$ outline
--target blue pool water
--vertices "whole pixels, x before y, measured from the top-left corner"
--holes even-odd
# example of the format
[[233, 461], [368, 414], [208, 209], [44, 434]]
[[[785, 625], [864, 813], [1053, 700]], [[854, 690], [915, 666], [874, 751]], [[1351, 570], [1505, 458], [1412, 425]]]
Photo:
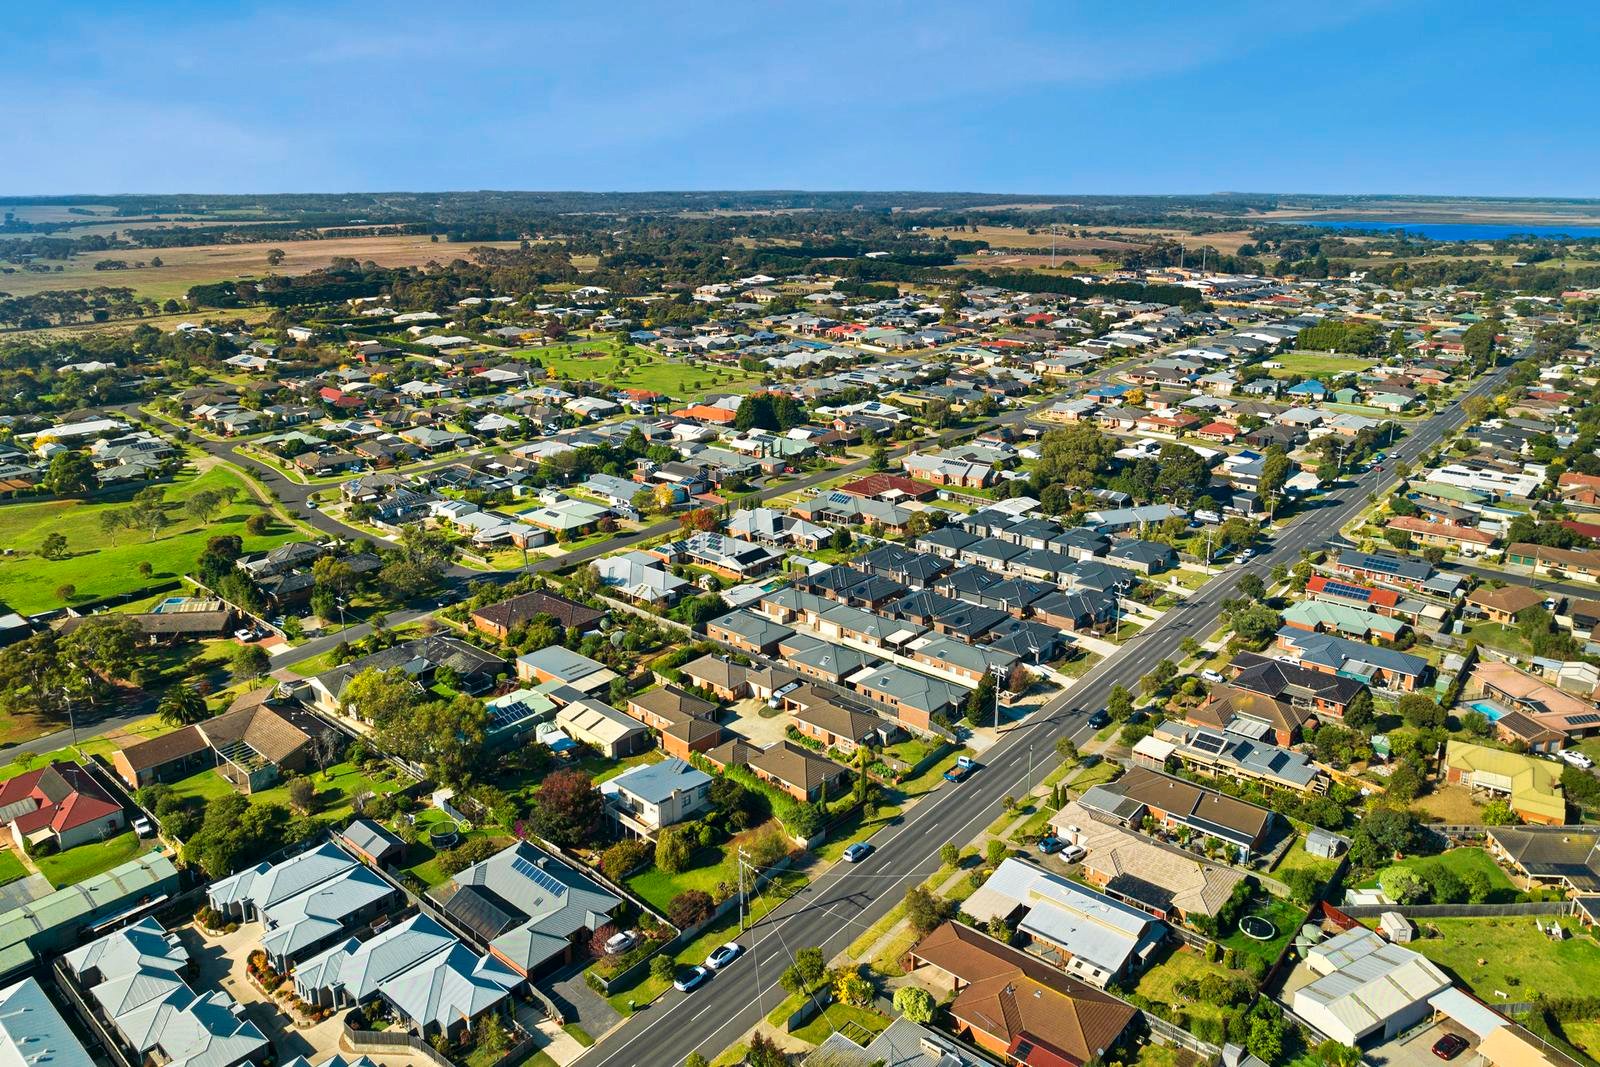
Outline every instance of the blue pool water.
[[1492, 703], [1479, 701], [1469, 705], [1471, 708], [1480, 712], [1491, 722], [1495, 721], [1505, 713], [1505, 710]]
[[1589, 238], [1600, 237], [1600, 226], [1588, 225], [1536, 224], [1455, 223], [1398, 222], [1383, 220], [1361, 219], [1334, 220], [1319, 219], [1315, 220], [1280, 220], [1286, 223], [1336, 230], [1400, 231], [1440, 241], [1471, 241], [1494, 240], [1518, 236]]

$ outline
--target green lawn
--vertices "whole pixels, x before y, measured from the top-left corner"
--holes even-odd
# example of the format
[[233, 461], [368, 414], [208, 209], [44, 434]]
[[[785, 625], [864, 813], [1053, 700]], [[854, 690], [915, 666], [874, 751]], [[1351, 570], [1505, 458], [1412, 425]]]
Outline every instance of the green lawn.
[[1258, 941], [1237, 930], [1219, 942], [1226, 948], [1233, 948], [1237, 954], [1255, 955], [1269, 965], [1274, 962], [1286, 943], [1295, 936], [1305, 915], [1306, 908], [1283, 899], [1275, 898], [1259, 899], [1246, 909], [1246, 914], [1258, 915], [1273, 923], [1277, 931], [1276, 936], [1270, 941]]
[[814, 850], [821, 862], [828, 863], [839, 859], [846, 847], [857, 842], [864, 841], [898, 820], [902, 813], [901, 808], [893, 805], [879, 805], [870, 819], [859, 809], [839, 825], [831, 830], [829, 840]]
[[557, 345], [514, 352], [514, 356], [537, 360], [557, 379], [602, 381], [613, 387], [653, 390], [679, 400], [686, 400], [707, 392], [746, 392], [758, 385], [761, 377], [733, 366], [711, 365], [693, 366], [635, 346], [628, 346], [624, 360], [616, 354], [616, 346], [606, 342], [589, 342], [570, 345]]
[[[305, 535], [274, 520], [268, 534], [255, 538], [244, 531], [245, 519], [263, 509], [236, 474], [218, 466], [198, 476], [187, 471], [165, 486], [172, 524], [152, 539], [147, 533], [122, 529], [106, 532], [99, 523], [102, 514], [127, 507], [126, 502], [62, 500], [0, 504], [0, 543], [17, 553], [0, 560], [0, 599], [26, 615], [62, 606], [54, 591], [66, 584], [75, 587], [75, 599], [97, 599], [122, 595], [135, 595], [153, 583], [171, 581], [192, 569], [209, 536], [232, 533], [242, 537], [246, 551], [260, 551]], [[233, 489], [236, 501], [207, 524], [186, 516], [179, 503], [203, 489]], [[54, 531], [67, 536], [67, 558], [47, 561], [36, 553], [44, 538]], [[153, 574], [147, 579], [138, 574], [139, 563], [150, 562]]]
[[722, 882], [737, 883], [737, 874], [724, 847], [715, 845], [696, 849], [692, 856], [690, 869], [674, 874], [668, 874], [653, 865], [627, 881], [629, 888], [659, 913], [665, 914], [672, 899], [682, 892], [689, 890], [700, 890], [715, 896], [715, 888]]
[[1285, 851], [1276, 866], [1272, 869], [1272, 873], [1280, 878], [1291, 870], [1302, 869], [1310, 870], [1324, 883], [1330, 878], [1337, 867], [1337, 861], [1321, 858], [1308, 853], [1304, 848], [1305, 836], [1303, 829], [1296, 833], [1296, 838]]
[[1531, 649], [1527, 641], [1516, 627], [1488, 621], [1481, 621], [1468, 626], [1465, 631], [1465, 637], [1469, 640], [1474, 640], [1481, 644], [1519, 656], [1531, 656]]
[[[317, 816], [337, 821], [352, 814], [354, 797], [369, 791], [380, 794], [393, 793], [406, 784], [387, 774], [375, 777], [364, 773], [353, 764], [345, 762], [328, 767], [326, 774], [320, 770], [308, 776], [316, 789]], [[290, 808], [288, 783], [281, 783], [252, 795], [253, 802], [265, 804], [273, 803]]]
[[870, 1009], [835, 1002], [826, 1008], [805, 1025], [793, 1032], [792, 1036], [811, 1045], [818, 1045], [836, 1030], [842, 1030], [851, 1024], [862, 1028], [875, 1037], [889, 1026], [891, 1020], [882, 1014]]
[[1297, 374], [1307, 377], [1316, 377], [1361, 372], [1375, 365], [1375, 361], [1365, 358], [1335, 355], [1327, 353], [1294, 352], [1286, 355], [1273, 357], [1273, 361], [1283, 364], [1283, 369], [1270, 371], [1272, 377], [1282, 378]]
[[129, 831], [102, 842], [84, 844], [54, 855], [39, 857], [36, 862], [41, 871], [54, 887], [60, 888], [80, 882], [135, 858], [143, 850], [136, 833]]
[[1440, 937], [1418, 936], [1409, 946], [1453, 973], [1457, 979], [1486, 1004], [1496, 1002], [1495, 990], [1506, 992], [1511, 1000], [1532, 1000], [1535, 993], [1551, 998], [1591, 996], [1600, 985], [1600, 942], [1581, 932], [1574, 920], [1562, 918], [1559, 922], [1572, 935], [1559, 943], [1537, 933], [1529, 916], [1500, 918], [1467, 918], [1427, 919], [1418, 921], [1419, 935], [1436, 928]]
[[1221, 1020], [1231, 1009], [1207, 1001], [1189, 1000], [1178, 995], [1173, 987], [1184, 978], [1197, 980], [1210, 973], [1225, 975], [1238, 972], [1230, 972], [1219, 964], [1207, 962], [1202, 954], [1193, 948], [1182, 947], [1173, 951], [1159, 963], [1151, 967], [1140, 976], [1134, 991], [1142, 996], [1187, 1014], [1190, 1018], [1205, 1017]]
[[28, 872], [26, 868], [13, 852], [8, 849], [0, 852], [0, 885], [6, 884], [26, 876]]
[[1484, 849], [1469, 847], [1456, 847], [1434, 856], [1412, 857], [1395, 863], [1383, 869], [1368, 883], [1386, 887], [1389, 877], [1402, 870], [1410, 870], [1420, 874], [1433, 867], [1442, 867], [1451, 871], [1459, 877], [1470, 871], [1481, 872], [1491, 887], [1491, 902], [1510, 901], [1517, 891], [1509, 878]]
[[[415, 827], [419, 839], [407, 848], [407, 858], [410, 864], [405, 870], [430, 887], [440, 884], [449, 877], [439, 866], [437, 854], [428, 842], [429, 832], [449, 826], [454, 829], [455, 825], [442, 811], [429, 807], [415, 813]], [[488, 838], [509, 843], [511, 839], [502, 835], [489, 834], [485, 829], [475, 827], [460, 836], [462, 843], [473, 838]], [[397, 828], [399, 817], [389, 823], [392, 831]]]

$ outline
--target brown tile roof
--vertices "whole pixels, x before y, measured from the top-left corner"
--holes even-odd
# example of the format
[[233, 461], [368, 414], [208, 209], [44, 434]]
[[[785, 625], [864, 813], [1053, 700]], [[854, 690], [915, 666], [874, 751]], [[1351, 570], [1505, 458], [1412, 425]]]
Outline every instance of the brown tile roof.
[[1188, 710], [1187, 718], [1192, 724], [1222, 728], [1236, 715], [1244, 715], [1268, 722], [1276, 729], [1293, 735], [1313, 713], [1296, 707], [1289, 702], [1227, 685], [1214, 688], [1206, 701]]
[[1545, 598], [1540, 592], [1526, 586], [1516, 585], [1508, 585], [1498, 589], [1480, 587], [1468, 595], [1467, 600], [1469, 604], [1513, 614], [1542, 603]]
[[228, 712], [199, 724], [199, 729], [215, 749], [221, 749], [232, 743], [242, 741], [265, 759], [276, 764], [284, 762], [308, 744], [312, 736], [326, 729], [318, 720], [303, 711], [276, 708], [264, 702]]
[[748, 760], [749, 765], [787, 784], [802, 788], [808, 793], [842, 774], [848, 773], [848, 768], [788, 740], [780, 740]]
[[508, 629], [528, 621], [538, 614], [548, 615], [566, 629], [586, 629], [604, 617], [604, 613], [561, 596], [542, 591], [533, 591], [473, 611], [473, 618], [482, 620], [487, 624]]
[[824, 701], [810, 703], [793, 711], [793, 716], [797, 721], [807, 723], [836, 736], [846, 737], [858, 743], [889, 724], [878, 715], [850, 710], [829, 702]]
[[670, 685], [631, 696], [628, 701], [630, 707], [638, 707], [646, 712], [663, 718], [676, 719], [688, 717], [705, 719], [713, 716], [717, 710], [717, 705]]
[[950, 1006], [952, 1017], [1003, 1042], [1011, 1050], [1026, 1042], [1041, 1046], [1081, 1063], [1102, 1054], [1114, 1044], [1137, 1014], [1133, 1007], [1056, 970], [1051, 965], [962, 924], [947, 921], [913, 948], [912, 955], [957, 977], [965, 985]]
[[1184, 818], [1197, 817], [1220, 826], [1256, 837], [1264, 830], [1272, 814], [1267, 810], [1229, 796], [1212, 791], [1178, 778], [1141, 767], [1134, 767], [1115, 783], [1115, 791], [1123, 796]]
[[164, 735], [130, 745], [121, 750], [121, 755], [135, 772], [146, 770], [179, 760], [207, 748], [207, 742], [195, 726], [190, 725]]

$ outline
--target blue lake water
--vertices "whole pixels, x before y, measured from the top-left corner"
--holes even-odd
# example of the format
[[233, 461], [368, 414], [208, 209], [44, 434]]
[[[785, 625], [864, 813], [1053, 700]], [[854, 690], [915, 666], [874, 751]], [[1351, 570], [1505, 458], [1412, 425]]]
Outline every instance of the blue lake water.
[[1532, 235], [1540, 237], [1600, 237], [1600, 226], [1589, 225], [1400, 222], [1366, 219], [1330, 220], [1286, 220], [1282, 222], [1321, 228], [1339, 230], [1401, 231], [1440, 241], [1477, 241], [1502, 239], [1518, 235]]

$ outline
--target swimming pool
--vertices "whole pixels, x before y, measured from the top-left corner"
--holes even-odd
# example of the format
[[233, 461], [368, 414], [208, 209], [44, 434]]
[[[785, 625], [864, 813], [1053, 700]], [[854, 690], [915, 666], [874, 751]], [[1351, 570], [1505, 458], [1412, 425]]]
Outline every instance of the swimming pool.
[[1493, 703], [1482, 701], [1470, 703], [1469, 707], [1483, 714], [1490, 722], [1494, 722], [1507, 713], [1505, 709]]

